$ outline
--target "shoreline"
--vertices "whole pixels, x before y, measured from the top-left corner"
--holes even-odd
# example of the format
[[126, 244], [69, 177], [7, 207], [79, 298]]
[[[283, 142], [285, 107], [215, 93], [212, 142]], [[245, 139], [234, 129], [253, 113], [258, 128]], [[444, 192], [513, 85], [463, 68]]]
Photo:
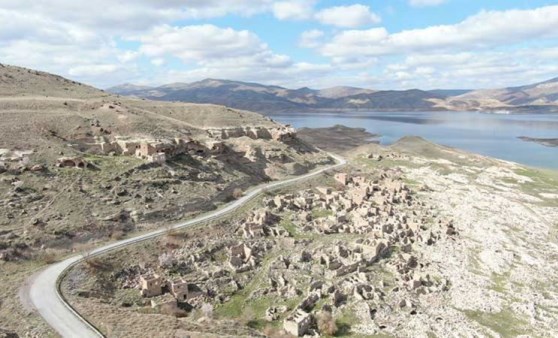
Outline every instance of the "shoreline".
[[523, 140], [521, 141], [536, 143], [543, 146], [548, 147], [558, 147], [558, 138], [538, 138], [523, 136], [519, 136], [518, 139]]

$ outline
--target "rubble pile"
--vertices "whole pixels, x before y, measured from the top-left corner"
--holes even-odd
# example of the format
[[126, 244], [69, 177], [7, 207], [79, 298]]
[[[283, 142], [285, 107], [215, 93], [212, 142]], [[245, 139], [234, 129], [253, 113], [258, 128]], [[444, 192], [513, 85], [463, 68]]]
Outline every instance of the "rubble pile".
[[[439, 240], [452, 239], [458, 235], [451, 221], [438, 219], [433, 209], [420, 200], [394, 171], [385, 171], [374, 180], [345, 173], [336, 174], [332, 185], [264, 198], [263, 207], [252, 212], [242, 220], [226, 225], [235, 229], [219, 238], [189, 240], [184, 247], [160, 255], [157, 276], [152, 272], [140, 278], [138, 285], [144, 297], [154, 298], [153, 307], [158, 306], [158, 297], [164, 294], [173, 295], [162, 300], [165, 304], [185, 304], [194, 308], [206, 303], [226, 305], [231, 298], [243, 291], [247, 303], [264, 299], [284, 300], [268, 308], [258, 316], [269, 322], [282, 321], [284, 331], [296, 336], [319, 335], [318, 316], [325, 309], [335, 316], [358, 307], [362, 316], [378, 329], [393, 327], [403, 318], [390, 309], [398, 309], [408, 315], [415, 315], [419, 310], [417, 297], [446, 292], [451, 286], [449, 281], [431, 274], [421, 252]], [[387, 283], [378, 273], [378, 265], [394, 277]], [[295, 306], [283, 305], [288, 300], [296, 300]], [[193, 298], [189, 290], [194, 287], [199, 290]]]

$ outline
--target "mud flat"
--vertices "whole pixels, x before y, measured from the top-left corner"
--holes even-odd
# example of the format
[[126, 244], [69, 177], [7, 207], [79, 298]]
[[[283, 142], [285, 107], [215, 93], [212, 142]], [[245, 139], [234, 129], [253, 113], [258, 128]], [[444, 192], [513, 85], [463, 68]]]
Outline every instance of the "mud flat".
[[558, 138], [535, 138], [523, 136], [517, 138], [527, 142], [532, 142], [537, 143], [544, 146], [551, 147], [558, 147]]
[[298, 130], [298, 136], [302, 140], [326, 150], [336, 152], [345, 152], [351, 149], [365, 144], [374, 143], [380, 143], [375, 139], [380, 136], [378, 135], [367, 132], [364, 128], [352, 128], [341, 125], [334, 125], [336, 126], [325, 128], [302, 128]]

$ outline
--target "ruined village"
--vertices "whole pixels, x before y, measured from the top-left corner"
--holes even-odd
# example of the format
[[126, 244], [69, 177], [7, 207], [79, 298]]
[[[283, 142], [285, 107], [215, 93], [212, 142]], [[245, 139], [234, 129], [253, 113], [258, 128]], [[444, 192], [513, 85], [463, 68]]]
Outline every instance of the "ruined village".
[[[291, 336], [325, 337], [342, 328], [335, 328], [335, 320], [342, 316], [355, 316], [367, 323], [362, 329], [367, 334], [393, 330], [407, 316], [412, 316], [419, 311], [417, 299], [420, 295], [442, 294], [451, 287], [450, 281], [430, 274], [421, 256], [421, 248], [436, 245], [437, 240], [454, 240], [458, 235], [451, 220], [437, 217], [434, 207], [426, 204], [405, 184], [396, 170], [385, 170], [373, 178], [356, 173], [337, 172], [324, 185], [262, 199], [260, 207], [245, 217], [225, 225], [230, 230], [223, 236], [186, 240], [182, 246], [167, 248], [158, 254], [155, 261], [127, 261], [121, 270], [114, 271], [110, 278], [116, 294], [133, 289], [141, 299], [136, 301], [158, 313], [164, 313], [170, 316], [186, 316], [201, 309], [219, 312], [240, 299], [246, 305], [272, 299], [277, 300], [253, 315], [255, 320]], [[386, 279], [384, 269], [395, 277]]]
[[[58, 334], [60, 321], [49, 321], [50, 310], [77, 313], [106, 337], [212, 337], [449, 337], [549, 337], [558, 327], [557, 225], [558, 203], [556, 172], [506, 162], [431, 143], [418, 137], [405, 137], [389, 146], [369, 143], [373, 136], [362, 129], [339, 127], [297, 131], [258, 114], [220, 106], [164, 102], [114, 96], [75, 82], [41, 72], [1, 65], [0, 89], [18, 95], [2, 97], [0, 132], [0, 283], [4, 287], [0, 303], [0, 337], [49, 337]], [[216, 217], [233, 204], [239, 208]], [[198, 223], [182, 223], [208, 216]], [[79, 333], [90, 327], [77, 325]], [[277, 187], [278, 181], [292, 182]], [[56, 306], [44, 306], [46, 299]]]

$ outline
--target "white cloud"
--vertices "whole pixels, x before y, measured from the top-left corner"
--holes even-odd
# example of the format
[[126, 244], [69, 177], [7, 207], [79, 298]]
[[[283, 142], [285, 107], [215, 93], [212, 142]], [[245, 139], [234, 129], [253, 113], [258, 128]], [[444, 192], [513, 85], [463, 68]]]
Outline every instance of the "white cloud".
[[166, 62], [164, 58], [155, 58], [150, 61], [152, 65], [159, 67], [165, 64]]
[[535, 38], [545, 38], [558, 37], [558, 6], [549, 6], [529, 10], [483, 11], [455, 25], [443, 25], [404, 31], [398, 33], [390, 34], [383, 28], [375, 28], [367, 30], [354, 30], [344, 31], [338, 34], [321, 48], [322, 53], [327, 56], [343, 56], [357, 53], [370, 56], [401, 54], [418, 51], [449, 50], [457, 51], [480, 49], [505, 45], [522, 42]]
[[184, 0], [121, 0], [117, 1], [109, 0], [85, 1], [52, 0], [46, 1], [24, 0], [0, 0], [0, 8], [29, 15], [38, 15], [58, 21], [76, 24], [85, 27], [114, 32], [147, 29], [154, 25], [162, 24], [171, 21], [183, 19], [204, 19], [220, 17], [230, 14], [249, 16], [271, 10], [272, 4], [271, 0]]
[[294, 62], [289, 56], [275, 53], [254, 33], [246, 30], [235, 30], [231, 28], [222, 28], [212, 25], [198, 25], [182, 27], [173, 27], [165, 25], [156, 28], [148, 34], [140, 38], [141, 45], [140, 51], [150, 57], [161, 58], [169, 56], [178, 58], [194, 68], [190, 70], [171, 70], [163, 74], [157, 74], [160, 78], [154, 79], [157, 83], [200, 80], [206, 78], [219, 78], [280, 84], [288, 82], [292, 84], [304, 82], [309, 83], [311, 79], [322, 76], [333, 71], [332, 67], [328, 64], [317, 64], [302, 62]]
[[375, 13], [371, 11], [369, 7], [359, 4], [356, 4], [348, 6], [339, 6], [327, 8], [320, 11], [315, 15], [316, 19], [323, 24], [326, 24], [346, 28], [354, 28], [362, 26], [376, 24], [380, 22], [381, 18]]
[[165, 73], [158, 74], [158, 76], [151, 81], [146, 82], [150, 84], [157, 83], [159, 84], [176, 82], [195, 81], [210, 78], [218, 78], [254, 82], [292, 87], [311, 86], [317, 86], [326, 76], [331, 75], [334, 70], [329, 64], [315, 64], [300, 62], [302, 63], [292, 63], [287, 67], [257, 67], [256, 69], [254, 64], [242, 64], [235, 67], [227, 66], [222, 63], [220, 68], [215, 65], [201, 66], [191, 70], [184, 71], [170, 70]]
[[140, 38], [142, 44], [140, 51], [151, 57], [160, 57], [166, 55], [172, 55], [186, 62], [207, 60], [223, 58], [232, 58], [246, 56], [252, 56], [266, 51], [267, 47], [255, 34], [246, 30], [237, 31], [231, 28], [222, 28], [212, 25], [207, 24], [179, 27], [172, 27], [168, 25], [159, 26]]
[[409, 0], [409, 4], [412, 6], [417, 7], [434, 6], [438, 6], [448, 1], [446, 0]]
[[272, 9], [275, 17], [280, 20], [302, 20], [311, 18], [315, 1], [313, 0], [290, 0], [284, 1], [274, 2]]
[[132, 51], [128, 50], [120, 53], [117, 55], [118, 60], [123, 63], [127, 63], [136, 60], [140, 55], [140, 53], [136, 51]]
[[324, 36], [324, 32], [320, 30], [314, 29], [315, 30], [311, 30], [303, 32], [300, 37], [299, 42], [299, 46], [303, 47], [304, 48], [314, 48], [319, 46], [320, 44], [320, 39]]
[[[313, 87], [324, 85], [379, 85], [383, 88], [413, 86], [420, 87], [495, 86], [533, 82], [557, 75], [558, 48], [541, 48], [554, 44], [558, 35], [558, 5], [526, 10], [484, 11], [454, 25], [442, 25], [391, 33], [381, 27], [359, 30], [355, 28], [376, 23], [380, 20], [367, 6], [355, 5], [315, 9], [317, 0], [106, 0], [91, 2], [63, 0], [0, 0], [0, 62], [49, 71], [102, 87], [123, 82], [161, 83], [215, 77], [281, 84], [289, 86], [306, 85]], [[314, 21], [299, 37], [299, 47], [314, 48], [330, 61], [304, 62], [276, 52], [252, 31], [200, 24], [196, 21], [185, 24], [185, 20], [209, 19], [228, 15], [249, 16], [268, 13], [281, 20], [301, 20]], [[349, 29], [344, 31], [333, 28], [330, 32], [315, 29], [318, 23]], [[518, 50], [518, 44], [525, 43], [538, 46], [530, 50]], [[286, 23], [274, 21], [270, 29], [281, 29]], [[420, 5], [434, 5], [435, 0], [422, 0]]]
[[374, 28], [366, 30], [350, 30], [341, 32], [334, 36], [332, 40], [321, 47], [320, 49], [323, 55], [333, 57], [345, 57], [355, 55], [365, 55], [363, 56], [380, 55], [377, 51], [382, 42], [389, 38], [389, 34], [387, 30], [383, 28]]
[[93, 76], [104, 75], [115, 72], [119, 69], [119, 65], [109, 64], [86, 64], [88, 65], [83, 65], [70, 68], [67, 73], [73, 76]]
[[433, 88], [459, 88], [463, 89], [476, 88], [495, 88], [513, 85], [521, 85], [538, 82], [552, 77], [558, 73], [558, 65], [554, 62], [558, 52], [558, 48], [544, 48], [539, 50], [523, 49], [511, 51], [483, 51], [475, 53], [469, 53], [447, 54], [443, 53], [417, 54], [409, 55], [401, 63], [393, 63], [386, 66], [382, 76], [384, 83], [390, 84], [394, 87], [411, 87], [428, 89]]

